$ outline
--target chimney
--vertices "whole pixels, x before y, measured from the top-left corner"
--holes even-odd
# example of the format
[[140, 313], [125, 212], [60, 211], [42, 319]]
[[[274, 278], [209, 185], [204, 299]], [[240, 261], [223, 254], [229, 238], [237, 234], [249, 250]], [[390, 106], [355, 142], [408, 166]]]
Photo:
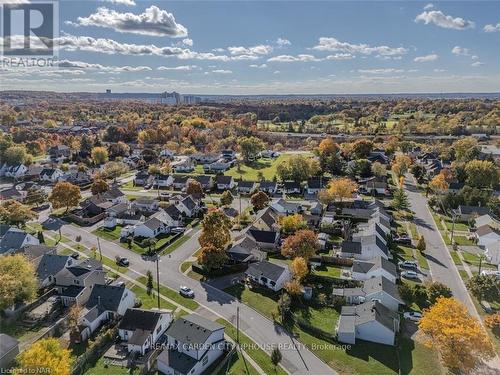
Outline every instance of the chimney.
[[98, 299], [97, 306], [99, 307], [101, 304], [101, 296], [98, 296], [97, 299]]

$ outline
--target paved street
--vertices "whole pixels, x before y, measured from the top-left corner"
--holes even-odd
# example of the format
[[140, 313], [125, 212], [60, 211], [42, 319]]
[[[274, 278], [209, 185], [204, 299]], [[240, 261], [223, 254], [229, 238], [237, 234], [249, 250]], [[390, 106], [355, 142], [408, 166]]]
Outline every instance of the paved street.
[[[270, 354], [269, 345], [274, 344], [280, 345], [283, 358], [282, 364], [290, 374], [334, 374], [335, 372], [306, 348], [302, 347], [300, 343], [262, 315], [246, 305], [237, 301], [234, 297], [205, 283], [201, 283], [186, 276], [179, 271], [180, 265], [198, 249], [198, 237], [200, 233], [197, 228], [188, 233], [191, 238], [170, 254], [162, 257], [160, 265], [160, 282], [175, 290], [181, 285], [186, 285], [195, 291], [197, 301], [204, 307], [204, 311], [216, 316], [222, 317], [235, 324], [237, 306], [240, 308], [240, 326], [243, 332], [253, 339], [258, 345], [262, 345], [265, 350]], [[155, 271], [155, 264], [144, 259], [140, 255], [122, 247], [118, 244], [100, 238], [103, 255], [112, 259], [117, 255], [129, 257], [130, 263], [129, 271], [127, 275], [131, 277], [145, 275], [147, 270]], [[88, 247], [97, 246], [97, 239], [95, 235], [91, 234], [89, 228], [81, 228], [74, 225], [64, 225], [61, 229], [62, 235], [74, 240], [79, 234], [82, 238], [81, 244]]]
[[407, 174], [404, 187], [409, 199], [411, 206], [411, 210], [415, 213], [415, 217], [414, 221], [417, 226], [419, 233], [424, 236], [426, 243], [426, 256], [429, 264], [431, 277], [435, 281], [441, 282], [451, 288], [453, 295], [465, 305], [473, 316], [479, 318], [479, 316], [447, 248], [435, 224], [427, 204], [427, 199], [418, 190], [416, 186], [416, 181], [412, 175]]

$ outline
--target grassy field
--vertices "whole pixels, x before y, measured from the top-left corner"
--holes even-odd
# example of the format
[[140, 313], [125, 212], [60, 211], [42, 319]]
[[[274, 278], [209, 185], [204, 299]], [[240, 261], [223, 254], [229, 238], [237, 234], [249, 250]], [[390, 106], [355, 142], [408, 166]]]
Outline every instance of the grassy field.
[[406, 337], [401, 337], [400, 342], [399, 354], [400, 362], [400, 373], [403, 375], [440, 375], [445, 373], [445, 371], [440, 364], [437, 352], [432, 349], [427, 347], [418, 341], [412, 340]]
[[455, 265], [462, 265], [462, 262], [457, 252], [455, 251], [450, 251], [451, 256]]
[[254, 288], [251, 290], [244, 285], [240, 284], [236, 284], [223, 290], [234, 296], [244, 303], [255, 309], [268, 318], [272, 319], [272, 315], [277, 307], [277, 294], [266, 288]]
[[[156, 294], [152, 293], [148, 295], [145, 289], [137, 285], [133, 287], [132, 286], [131, 291], [135, 293], [136, 297], [140, 299], [142, 303], [141, 308], [148, 309], [157, 308], [157, 298]], [[160, 298], [160, 308], [174, 311], [177, 307], [177, 306], [165, 300]]]
[[118, 366], [110, 365], [105, 364], [104, 358], [100, 358], [94, 366], [85, 371], [85, 375], [131, 375], [134, 373], [139, 371], [129, 371], [129, 369]]
[[261, 172], [265, 180], [272, 180], [276, 175], [276, 169], [279, 164], [284, 161], [292, 157], [293, 154], [284, 153], [277, 158], [273, 159], [266, 159], [262, 158], [255, 161], [248, 165], [242, 164], [239, 171], [238, 171], [237, 167], [232, 168], [224, 174], [240, 179], [240, 175], [244, 180], [252, 180], [257, 181], [258, 179], [259, 172]]
[[259, 373], [243, 356], [239, 351], [235, 351], [230, 359], [228, 364], [221, 369], [216, 375], [258, 375]]
[[[187, 309], [194, 310], [199, 307], [199, 304], [194, 300], [182, 297], [178, 292], [163, 285], [160, 285], [160, 294], [171, 300], [172, 300], [181, 305], [187, 308]], [[137, 281], [145, 285], [147, 284], [147, 278], [144, 276], [137, 279]], [[153, 282], [154, 287], [156, 290], [156, 282]]]
[[[253, 342], [250, 338], [240, 331], [239, 336], [239, 342], [242, 347], [244, 347], [247, 353], [258, 365], [266, 374], [286, 375], [286, 372], [280, 367], [275, 369], [271, 362], [269, 355], [265, 352]], [[216, 321], [225, 326], [225, 333], [235, 341], [237, 336], [236, 328], [229, 322], [221, 318]], [[245, 374], [235, 372], [234, 375], [239, 374]]]
[[341, 274], [342, 267], [340, 266], [327, 266], [323, 265], [319, 267], [316, 267], [313, 273], [316, 275], [320, 276], [336, 278], [339, 278]]

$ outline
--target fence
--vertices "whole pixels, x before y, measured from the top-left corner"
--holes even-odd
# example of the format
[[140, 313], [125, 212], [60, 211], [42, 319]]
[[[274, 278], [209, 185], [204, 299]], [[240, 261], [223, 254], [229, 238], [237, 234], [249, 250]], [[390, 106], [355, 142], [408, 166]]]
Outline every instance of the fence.
[[114, 325], [105, 332], [97, 337], [93, 344], [86, 352], [79, 356], [73, 365], [71, 373], [73, 375], [83, 375], [87, 369], [87, 367], [92, 365], [98, 359], [102, 356], [109, 347], [109, 343], [113, 342], [118, 333], [118, 329]]

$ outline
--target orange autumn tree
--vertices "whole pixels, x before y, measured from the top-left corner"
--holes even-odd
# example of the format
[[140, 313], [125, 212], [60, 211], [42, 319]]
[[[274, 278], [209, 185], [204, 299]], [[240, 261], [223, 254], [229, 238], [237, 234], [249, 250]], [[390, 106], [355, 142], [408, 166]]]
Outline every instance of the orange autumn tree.
[[316, 235], [313, 231], [306, 229], [301, 229], [293, 235], [287, 237], [284, 242], [281, 250], [281, 254], [286, 257], [293, 258], [297, 257], [301, 257], [307, 259], [314, 255], [319, 248], [319, 244]]
[[328, 192], [332, 198], [332, 199], [342, 201], [343, 198], [351, 198], [353, 193], [357, 188], [357, 184], [349, 178], [338, 178], [331, 181], [329, 185]]
[[448, 189], [449, 185], [447, 181], [446, 182], [446, 178], [445, 174], [441, 173], [433, 177], [429, 184], [430, 189], [435, 192], [442, 192]]
[[456, 369], [465, 373], [469, 371], [482, 361], [492, 358], [494, 354], [492, 343], [478, 320], [470, 316], [465, 306], [455, 299], [451, 298], [439, 297], [434, 305], [425, 310], [422, 318], [419, 323], [419, 328], [424, 337], [426, 345], [438, 349], [444, 363], [449, 369]]

